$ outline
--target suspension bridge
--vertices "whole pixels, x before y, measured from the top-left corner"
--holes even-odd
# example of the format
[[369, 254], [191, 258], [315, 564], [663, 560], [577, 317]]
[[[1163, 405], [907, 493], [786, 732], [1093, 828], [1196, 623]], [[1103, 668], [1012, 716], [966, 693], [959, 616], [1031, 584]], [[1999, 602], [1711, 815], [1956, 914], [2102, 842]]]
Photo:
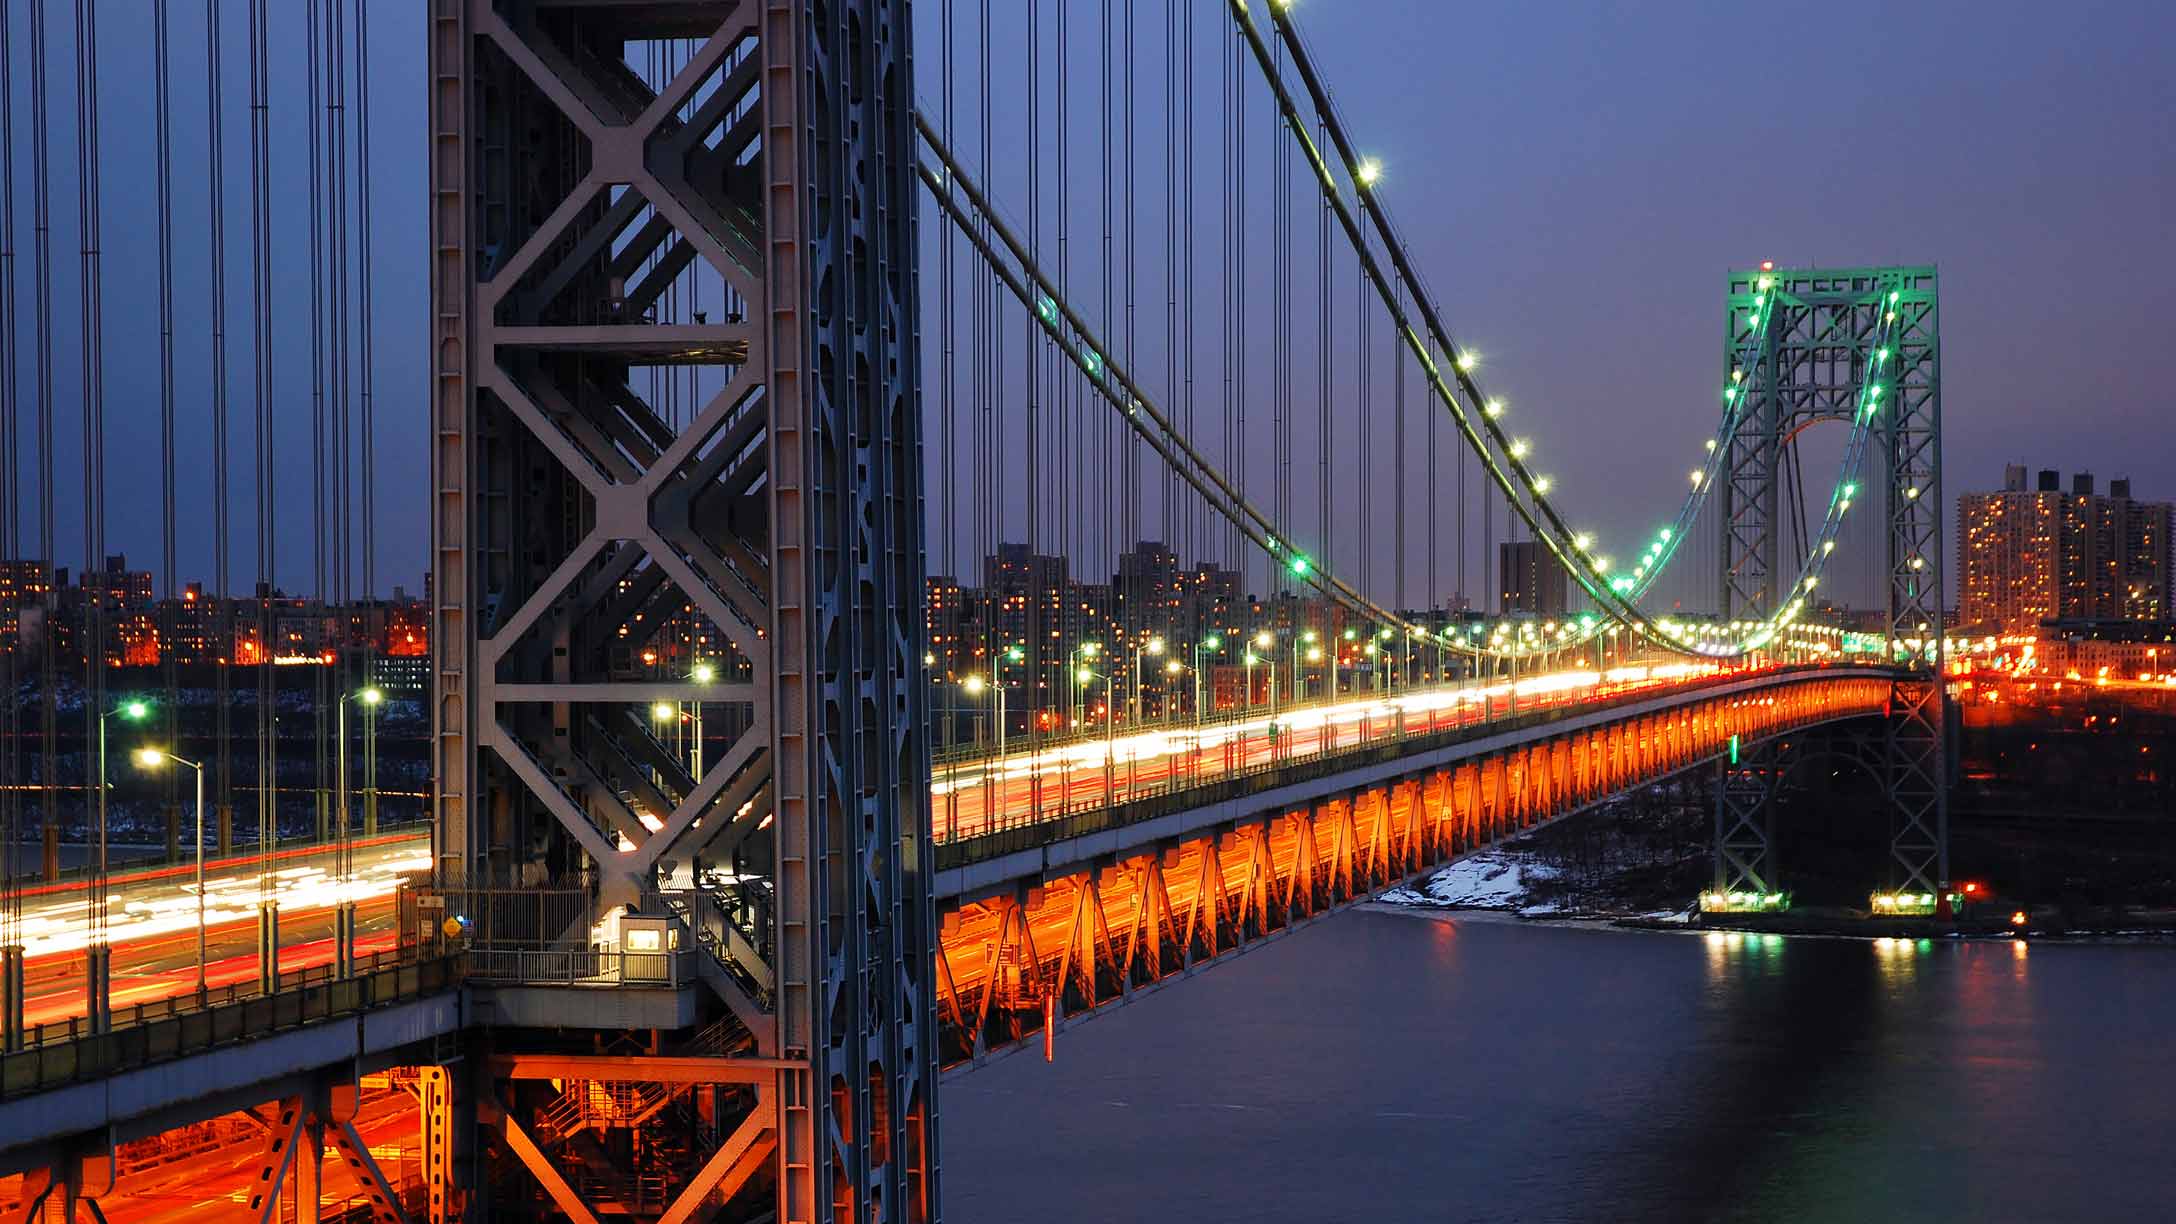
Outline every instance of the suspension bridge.
[[[1459, 296], [1433, 290], [1392, 218], [1397, 178], [1335, 98], [1291, 4], [810, 0], [433, 0], [405, 55], [428, 64], [428, 235], [373, 230], [373, 27], [364, 0], [159, 2], [143, 45], [97, 28], [103, 5], [0, 4], [0, 146], [6, 557], [41, 557], [43, 580], [9, 588], [1, 797], [10, 848], [74, 820], [93, 849], [80, 875], [35, 882], [12, 860], [5, 894], [0, 1200], [22, 1219], [937, 1220], [941, 1081], [998, 1056], [1057, 1045], [1067, 1028], [1535, 826], [1690, 773], [1715, 787], [1713, 912], [1786, 905], [1770, 823], [1793, 764], [1845, 738], [1881, 785], [1890, 853], [1865, 878], [1893, 912], [1941, 910], [1947, 891], [1938, 284], [1932, 267], [1742, 267], [1722, 274], [1717, 355], [1711, 433], [1686, 448], [1683, 496], [1644, 523], [1588, 522], [1544, 455], [1578, 445], [1576, 413], [1525, 403], [1448, 330]], [[108, 553], [104, 369], [141, 337], [158, 357], [164, 648], [182, 637], [176, 556], [208, 537], [224, 619], [210, 686], [137, 681], [112, 641], [127, 607], [94, 589], [72, 646], [60, 639], [59, 525], [76, 520], [86, 567]], [[377, 827], [381, 643], [337, 630], [305, 652], [309, 693], [278, 689], [284, 583], [307, 581], [321, 626], [378, 596], [380, 487], [429, 503], [430, 681], [414, 702], [430, 787], [423, 833]], [[427, 383], [401, 418], [428, 460], [390, 481], [379, 468], [373, 268], [427, 257]], [[114, 208], [149, 212], [158, 299], [140, 337], [108, 335], [101, 221]], [[150, 81], [155, 157], [117, 172], [100, 158], [101, 65]], [[106, 853], [113, 806], [147, 795], [175, 837], [195, 783], [195, 858], [120, 869]], [[74, 276], [53, 257], [55, 183], [79, 196]], [[179, 120], [202, 126], [206, 174], [177, 172], [171, 142]], [[179, 491], [198, 431], [213, 437], [210, 497]], [[63, 389], [81, 392], [80, 473], [64, 472]], [[74, 51], [73, 107], [48, 65], [56, 41]], [[256, 839], [229, 837], [239, 796], [255, 795]], [[178, 714], [207, 686], [209, 726]], [[1873, 609], [1845, 621], [1831, 590]]]

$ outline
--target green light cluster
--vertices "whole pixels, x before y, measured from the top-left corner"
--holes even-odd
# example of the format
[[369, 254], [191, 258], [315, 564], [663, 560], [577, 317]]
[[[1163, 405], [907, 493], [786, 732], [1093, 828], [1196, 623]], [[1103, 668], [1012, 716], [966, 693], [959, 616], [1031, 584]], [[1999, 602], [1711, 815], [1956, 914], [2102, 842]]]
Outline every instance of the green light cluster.
[[1772, 913], [1788, 910], [1791, 896], [1786, 892], [1720, 891], [1708, 891], [1700, 894], [1699, 907], [1702, 913]]

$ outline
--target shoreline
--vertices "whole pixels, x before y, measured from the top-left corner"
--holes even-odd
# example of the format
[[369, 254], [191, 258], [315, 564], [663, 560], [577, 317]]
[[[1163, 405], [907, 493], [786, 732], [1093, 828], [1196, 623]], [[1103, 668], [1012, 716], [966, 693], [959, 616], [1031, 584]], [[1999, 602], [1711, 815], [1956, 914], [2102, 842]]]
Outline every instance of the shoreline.
[[1952, 942], [2001, 943], [2019, 941], [2118, 946], [2166, 944], [2176, 948], [2176, 927], [2160, 926], [2059, 930], [1959, 927], [1953, 924], [1875, 919], [1803, 923], [1704, 922], [1688, 912], [1666, 917], [1652, 913], [1546, 910], [1516, 907], [1376, 899], [1361, 903], [1364, 909], [1438, 921], [1471, 921], [1496, 925], [1537, 924], [1587, 930], [1669, 934], [1728, 934], [1865, 941], [1936, 939]]

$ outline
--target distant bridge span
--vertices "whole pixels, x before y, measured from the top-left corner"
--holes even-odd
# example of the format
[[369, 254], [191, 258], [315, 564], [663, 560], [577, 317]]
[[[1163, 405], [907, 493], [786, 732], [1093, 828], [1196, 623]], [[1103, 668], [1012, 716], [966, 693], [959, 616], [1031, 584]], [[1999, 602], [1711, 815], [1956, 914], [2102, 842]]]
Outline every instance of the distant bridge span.
[[1779, 668], [1561, 707], [1317, 757], [1177, 792], [940, 845], [935, 893], [942, 913], [938, 1003], [943, 1061], [953, 1072], [1019, 1048], [1048, 1028], [1052, 1033], [1321, 917], [1373, 897], [1517, 833], [1715, 759], [1738, 737], [1746, 744], [1818, 725], [1887, 713], [1898, 672], [1878, 666]]

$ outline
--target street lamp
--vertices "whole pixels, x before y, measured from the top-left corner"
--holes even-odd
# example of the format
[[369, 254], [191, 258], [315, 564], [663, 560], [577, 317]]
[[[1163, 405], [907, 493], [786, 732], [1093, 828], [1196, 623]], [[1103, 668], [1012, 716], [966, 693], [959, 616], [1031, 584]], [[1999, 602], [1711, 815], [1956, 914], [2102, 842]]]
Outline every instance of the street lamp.
[[1002, 755], [1003, 747], [1005, 708], [1004, 689], [1001, 683], [987, 681], [979, 674], [971, 674], [961, 682], [962, 689], [969, 697], [979, 697], [987, 690], [995, 690], [996, 712], [996, 736], [997, 754]]
[[355, 924], [355, 903], [350, 893], [353, 866], [350, 839], [350, 816], [348, 804], [349, 767], [348, 762], [347, 708], [350, 702], [358, 702], [372, 712], [384, 699], [383, 690], [370, 686], [341, 698], [337, 705], [336, 722], [337, 753], [336, 808], [339, 820], [337, 837], [343, 851], [340, 856], [341, 890], [336, 908], [336, 964], [339, 977], [351, 976], [353, 971]]
[[979, 674], [971, 674], [960, 683], [962, 688], [970, 697], [979, 697], [986, 689], [996, 691], [996, 717], [995, 748], [998, 756], [1003, 756], [1007, 722], [1005, 694], [1005, 686], [1002, 680], [1002, 665], [1007, 662], [1017, 663], [1024, 659], [1024, 652], [1016, 645], [993, 655], [988, 679]]
[[[1085, 667], [1076, 670], [1074, 674], [1083, 694], [1083, 717], [1087, 716], [1085, 708], [1088, 699], [1089, 687], [1095, 679], [1102, 679], [1106, 686], [1106, 705], [1105, 718], [1108, 735], [1115, 741], [1115, 728], [1112, 720], [1115, 713], [1115, 696], [1113, 688], [1114, 675], [1107, 673], [1097, 673]], [[1110, 752], [1116, 752], [1114, 743]]]
[[1137, 647], [1134, 652], [1133, 705], [1133, 719], [1137, 724], [1143, 719], [1142, 688], [1142, 653], [1161, 657], [1166, 652], [1165, 639], [1160, 635], [1154, 635], [1149, 638], [1143, 647]]
[[138, 765], [147, 770], [156, 769], [169, 762], [191, 768], [195, 773], [195, 881], [197, 908], [196, 967], [197, 971], [196, 989], [200, 1001], [206, 993], [206, 906], [203, 785], [204, 764], [185, 759], [159, 748], [146, 747], [137, 751], [135, 758]]
[[[1295, 637], [1292, 644], [1292, 691], [1295, 702], [1304, 702], [1306, 695], [1306, 689], [1301, 669], [1301, 649], [1303, 644], [1312, 647], [1319, 637], [1314, 630], [1308, 630]], [[1320, 650], [1311, 650], [1309, 656], [1310, 661], [1319, 660]]]
[[109, 1027], [110, 977], [110, 952], [105, 939], [107, 913], [102, 888], [108, 866], [109, 794], [107, 755], [107, 730], [110, 717], [117, 716], [139, 723], [150, 714], [150, 706], [142, 700], [130, 699], [98, 715], [96, 782], [97, 801], [94, 858], [90, 868], [99, 887], [92, 892], [93, 907], [85, 979], [88, 1017], [95, 1032]]
[[98, 821], [98, 868], [102, 872], [106, 865], [104, 854], [107, 826], [107, 793], [109, 786], [107, 771], [107, 725], [110, 717], [119, 716], [131, 722], [140, 723], [150, 714], [150, 706], [144, 700], [130, 699], [114, 708], [100, 713], [98, 723], [97, 761]]
[[1201, 655], [1204, 650], [1214, 653], [1220, 653], [1223, 644], [1222, 638], [1215, 634], [1210, 634], [1196, 642], [1193, 646], [1195, 683], [1194, 715], [1197, 722], [1202, 718], [1204, 703], [1204, 676], [1201, 664]]
[[[1274, 645], [1275, 637], [1270, 630], [1261, 630], [1254, 636], [1253, 643], [1256, 649], [1262, 653], [1262, 660], [1267, 666], [1268, 684], [1267, 701], [1273, 715], [1276, 708], [1276, 693], [1274, 663], [1269, 661], [1268, 652]], [[1251, 683], [1249, 693], [1251, 700]]]
[[[1082, 658], [1095, 659], [1101, 650], [1100, 642], [1086, 641], [1075, 648], [1068, 654], [1068, 674], [1076, 674], [1083, 670], [1078, 663]], [[1071, 713], [1073, 723], [1077, 724], [1085, 719], [1085, 698], [1081, 686], [1083, 682], [1077, 680], [1074, 684], [1074, 698]]]
[[[702, 702], [699, 697], [693, 702], [692, 743], [690, 754], [691, 764], [691, 780], [700, 782], [703, 772], [704, 745]], [[699, 662], [691, 669], [691, 678], [697, 685], [709, 685], [716, 677], [715, 667], [706, 662]]]

